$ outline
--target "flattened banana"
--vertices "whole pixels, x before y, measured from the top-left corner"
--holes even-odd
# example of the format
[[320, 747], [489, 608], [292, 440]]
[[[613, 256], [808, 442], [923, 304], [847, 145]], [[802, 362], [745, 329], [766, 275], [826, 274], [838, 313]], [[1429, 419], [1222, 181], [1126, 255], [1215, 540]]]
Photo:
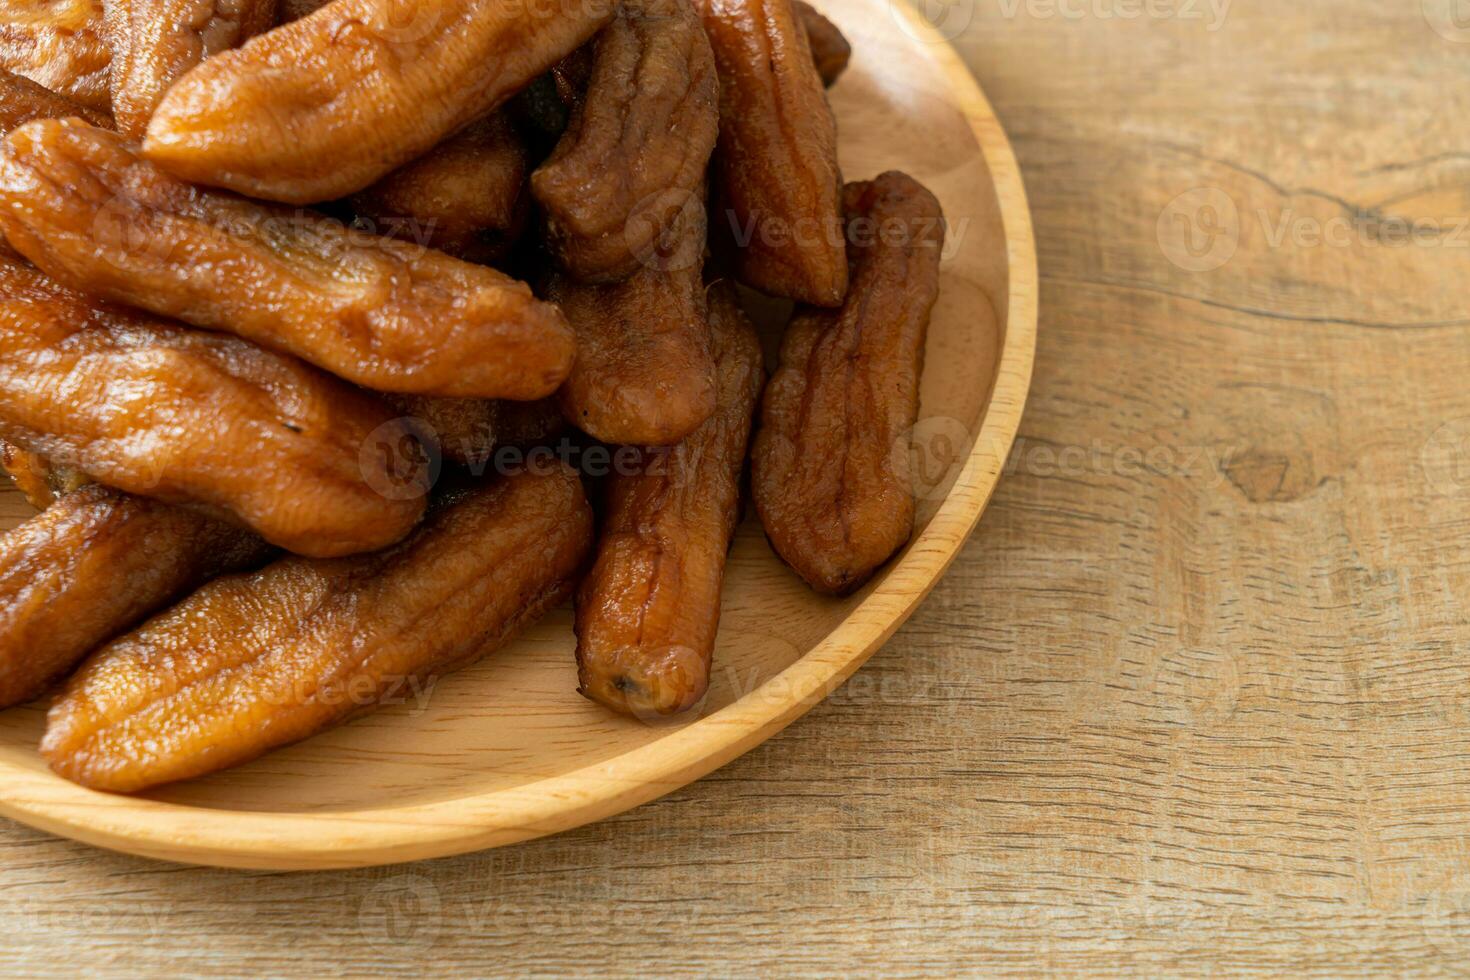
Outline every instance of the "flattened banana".
[[397, 449], [415, 438], [383, 402], [297, 361], [228, 336], [206, 333], [103, 304], [52, 282], [32, 267], [0, 256], [0, 438], [120, 490], [182, 504], [195, 503], [233, 517], [284, 549], [322, 557], [383, 548], [406, 535], [424, 512], [428, 473], [415, 457]]
[[557, 307], [537, 300], [527, 286], [493, 270], [404, 242], [357, 233], [331, 219], [189, 186], [161, 172], [118, 135], [73, 119], [33, 121], [11, 133], [0, 147], [0, 226], [14, 248], [61, 282], [100, 297], [239, 336], [298, 357], [366, 388], [398, 393], [530, 400], [550, 395], [569, 373], [575, 352], [573, 334]]
[[64, 495], [41, 514], [0, 536], [0, 709], [34, 699], [99, 646], [136, 624], [139, 620], [222, 573], [265, 562], [272, 550], [257, 535], [200, 513], [93, 484]]
[[760, 343], [726, 283], [712, 288], [708, 307], [719, 381], [716, 411], [702, 426], [662, 457], [644, 453], [638, 465], [609, 479], [607, 509], [595, 564], [578, 592], [576, 627], [580, 693], [621, 713], [649, 719], [685, 711], [699, 703], [708, 688], [727, 552], [739, 517], [739, 488], [753, 416], [763, 378]]
[[945, 227], [939, 203], [927, 189], [903, 173], [888, 172], [871, 181], [848, 184], [845, 195], [853, 260], [853, 285], [841, 310], [799, 310], [783, 338], [780, 363], [764, 394], [761, 425], [752, 453], [752, 491], [756, 508], [773, 548], [810, 586], [823, 593], [846, 594], [858, 588], [911, 537], [915, 516], [908, 446], [919, 408], [919, 385], [929, 318], [938, 293], [939, 269]]
[[626, 0], [617, 18], [596, 37], [586, 95], [575, 102], [570, 124], [548, 160], [532, 176], [532, 191], [546, 213], [548, 239], [563, 268], [575, 279], [588, 282], [617, 282], [633, 274], [693, 198], [702, 197], [706, 169], [718, 135], [718, 81], [709, 40], [688, 0]]
[[497, 648], [569, 594], [591, 548], [592, 516], [577, 475], [557, 463], [543, 472], [528, 471], [471, 492], [439, 510], [406, 541], [381, 553], [331, 561], [286, 559], [253, 574], [218, 579], [176, 606], [102, 649], [72, 678], [50, 712], [41, 754], [58, 774], [91, 788], [128, 793], [228, 768], [372, 709], [385, 695], [410, 683], [421, 689], [445, 672], [467, 665]]
[[263, 199], [306, 205], [353, 194], [426, 152], [478, 118], [482, 118], [593, 35], [615, 13], [615, 0], [339, 0], [202, 63], [169, 89], [149, 125], [143, 152], [184, 180], [226, 188]]

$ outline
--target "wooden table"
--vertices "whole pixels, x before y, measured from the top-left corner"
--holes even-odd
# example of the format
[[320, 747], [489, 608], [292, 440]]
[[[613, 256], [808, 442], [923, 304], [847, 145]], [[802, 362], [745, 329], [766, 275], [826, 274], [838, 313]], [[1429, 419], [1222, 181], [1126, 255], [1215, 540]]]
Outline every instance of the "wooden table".
[[690, 788], [619, 818], [554, 838], [454, 860], [352, 873], [277, 875], [187, 869], [111, 855], [10, 824], [0, 825], [0, 968], [269, 974], [404, 971], [762, 974], [847, 971], [1112, 973], [1470, 971], [1470, 287], [1470, 28], [1456, 31], [1449, 0], [1234, 0], [957, 0], [943, 17], [1013, 135], [1032, 195], [1044, 278], [1036, 386], [1010, 473], [963, 558], [904, 630], [848, 686], [778, 738]]

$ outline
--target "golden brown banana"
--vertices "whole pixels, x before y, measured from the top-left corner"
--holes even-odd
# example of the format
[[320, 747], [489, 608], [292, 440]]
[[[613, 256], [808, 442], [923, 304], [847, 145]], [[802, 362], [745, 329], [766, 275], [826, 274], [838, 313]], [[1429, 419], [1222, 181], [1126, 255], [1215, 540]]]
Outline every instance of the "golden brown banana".
[[569, 594], [591, 548], [592, 516], [577, 475], [559, 463], [497, 481], [437, 510], [407, 541], [380, 553], [333, 560], [286, 559], [253, 574], [222, 578], [98, 652], [70, 681], [50, 713], [41, 752], [57, 773], [91, 788], [127, 793], [236, 765], [373, 708], [387, 693], [411, 683], [420, 688], [496, 649]]

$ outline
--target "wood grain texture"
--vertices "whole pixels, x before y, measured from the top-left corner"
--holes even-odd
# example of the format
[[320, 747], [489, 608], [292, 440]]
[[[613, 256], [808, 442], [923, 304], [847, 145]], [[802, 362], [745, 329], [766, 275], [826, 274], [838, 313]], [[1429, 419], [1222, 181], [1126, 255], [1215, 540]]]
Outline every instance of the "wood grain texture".
[[[1205, 20], [1139, 17], [1037, 15], [1021, 5], [979, 3], [956, 39], [1016, 143], [1036, 219], [1044, 288], [1036, 381], [1009, 473], [966, 551], [910, 622], [846, 686], [776, 738], [694, 785], [614, 819], [533, 843], [443, 861], [358, 872], [280, 875], [169, 868], [0, 824], [1, 966], [23, 972], [67, 960], [102, 972], [349, 973], [830, 974], [859, 968], [919, 974], [1219, 975], [1465, 974], [1470, 957], [1470, 658], [1470, 453], [1470, 291], [1454, 228], [1470, 211], [1470, 148], [1463, 137], [1470, 50], [1431, 28], [1449, 3], [1235, 0], [1218, 31]], [[1235, 254], [1210, 272], [1179, 267], [1217, 260], [1205, 235], [1185, 250], [1168, 203], [1204, 187], [1177, 209], [1199, 229], [1222, 190], [1244, 219]], [[1312, 233], [1276, 236], [1283, 213], [1321, 227], [1349, 218], [1346, 244], [1315, 244]], [[1440, 238], [1395, 245], [1395, 217], [1442, 221]]]

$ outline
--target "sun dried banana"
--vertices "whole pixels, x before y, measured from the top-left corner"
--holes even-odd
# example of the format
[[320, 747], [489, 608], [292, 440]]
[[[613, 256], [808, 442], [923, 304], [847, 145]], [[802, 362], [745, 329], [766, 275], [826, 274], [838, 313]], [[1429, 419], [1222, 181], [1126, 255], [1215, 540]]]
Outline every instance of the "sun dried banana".
[[111, 126], [111, 119], [105, 113], [89, 108], [58, 94], [27, 78], [0, 69], [0, 134], [5, 134], [27, 122], [38, 119], [78, 116], [98, 126]]
[[0, 68], [31, 79], [49, 90], [90, 108], [105, 111], [109, 104], [109, 68], [111, 53], [102, 38], [102, 9], [99, 0], [0, 0]]
[[872, 181], [848, 184], [845, 194], [854, 280], [841, 310], [800, 310], [787, 329], [778, 368], [765, 391], [760, 429], [752, 453], [752, 493], [758, 513], [775, 551], [816, 590], [841, 595], [860, 587], [912, 534], [915, 513], [908, 453], [919, 406], [919, 386], [927, 327], [938, 290], [939, 266], [945, 228], [940, 205], [930, 192], [905, 174], [890, 171]]
[[376, 233], [434, 248], [469, 262], [497, 264], [507, 257], [525, 226], [529, 208], [526, 186], [529, 164], [526, 148], [505, 111], [498, 111], [352, 197], [348, 205]]
[[0, 147], [0, 226], [13, 247], [59, 281], [94, 295], [239, 336], [300, 357], [354, 383], [382, 392], [532, 400], [552, 394], [569, 373], [574, 353], [573, 333], [555, 306], [537, 300], [526, 285], [488, 268], [467, 263], [410, 243], [359, 233], [322, 215], [263, 204], [183, 184], [145, 160], [122, 137], [76, 120], [41, 120], [14, 130]]
[[638, 446], [671, 445], [701, 425], [715, 409], [715, 383], [701, 274], [705, 220], [702, 206], [684, 210], [671, 231], [671, 244], [624, 282], [608, 285], [578, 283], [563, 275], [553, 276], [546, 294], [559, 303], [577, 333], [578, 353], [572, 372], [557, 398], [568, 421], [608, 444]]
[[90, 479], [78, 470], [55, 466], [42, 455], [25, 450], [0, 439], [0, 469], [4, 469], [23, 496], [36, 509], [43, 510], [54, 504], [59, 497], [90, 483]]
[[708, 38], [688, 0], [627, 0], [616, 18], [596, 37], [587, 94], [575, 103], [569, 126], [551, 155], [532, 177], [532, 191], [546, 214], [548, 240], [562, 267], [577, 280], [614, 283], [632, 275], [694, 196], [702, 194], [708, 162], [718, 135], [718, 81]]
[[100, 645], [135, 625], [139, 620], [222, 573], [265, 562], [272, 550], [256, 534], [200, 513], [93, 484], [63, 495], [41, 514], [0, 536], [0, 709], [34, 699]]
[[227, 768], [372, 709], [393, 691], [430, 689], [439, 676], [493, 652], [569, 594], [592, 546], [592, 515], [577, 476], [561, 463], [497, 481], [437, 510], [408, 540], [376, 554], [331, 560], [285, 559], [255, 573], [216, 580], [176, 606], [102, 649], [72, 678], [50, 712], [41, 754], [60, 775], [94, 789], [130, 792]]
[[482, 473], [498, 447], [508, 446], [519, 447], [543, 443], [565, 430], [566, 423], [553, 398], [525, 402], [497, 400], [409, 397], [394, 397], [393, 402], [404, 415], [413, 419], [418, 429], [437, 446], [444, 459]]
[[831, 87], [847, 68], [852, 52], [850, 44], [837, 26], [820, 12], [804, 0], [794, 0], [794, 5], [811, 47], [814, 62], [825, 86]]
[[610, 477], [606, 511], [595, 565], [579, 590], [576, 620], [580, 689], [584, 695], [622, 713], [648, 719], [684, 712], [699, 703], [708, 688], [726, 558], [739, 515], [739, 487], [753, 415], [763, 379], [762, 355], [758, 339], [727, 284], [712, 289], [708, 308], [719, 382], [715, 414], [668, 453], [641, 452], [636, 463]]
[[120, 490], [174, 503], [199, 505], [233, 517], [277, 545], [302, 554], [333, 556], [385, 547], [406, 535], [424, 512], [428, 476], [410, 428], [381, 401], [295, 360], [229, 336], [207, 333], [103, 304], [59, 285], [17, 260], [0, 257], [0, 438]]
[[339, 0], [208, 60], [179, 80], [167, 93], [150, 123], [144, 149], [148, 157], [187, 181], [227, 188], [256, 197], [300, 205], [351, 195], [421, 155], [498, 106], [593, 35], [615, 13], [615, 0]]
[[278, 4], [277, 23], [284, 24], [301, 18], [315, 12], [325, 6], [331, 0], [281, 0]]
[[721, 88], [721, 130], [715, 159], [716, 203], [711, 219], [719, 239], [733, 241], [738, 277], [757, 290], [819, 306], [840, 307], [847, 290], [848, 275], [841, 211], [841, 179], [836, 150], [836, 127], [805, 33], [790, 0], [697, 0], [716, 57]]

